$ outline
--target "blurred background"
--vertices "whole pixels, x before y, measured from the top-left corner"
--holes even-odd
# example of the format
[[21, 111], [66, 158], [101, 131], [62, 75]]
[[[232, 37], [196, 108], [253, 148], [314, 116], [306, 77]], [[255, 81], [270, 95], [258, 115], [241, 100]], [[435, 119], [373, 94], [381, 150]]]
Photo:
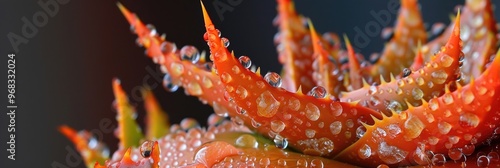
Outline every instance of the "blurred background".
[[[99, 122], [103, 120], [111, 120], [116, 127], [115, 113], [112, 107], [113, 96], [110, 81], [115, 77], [120, 78], [125, 91], [130, 95], [132, 103], [137, 107], [139, 122], [143, 125], [144, 109], [137, 88], [144, 85], [145, 77], [149, 83], [162, 84], [154, 78], [158, 67], [144, 55], [144, 50], [135, 44], [136, 36], [130, 32], [129, 25], [121, 14], [116, 5], [116, 1], [106, 1], [88, 0], [84, 1], [68, 0], [68, 4], [59, 4], [59, 10], [53, 17], [49, 16], [46, 24], [39, 28], [33, 37], [27, 38], [27, 42], [19, 45], [19, 50], [16, 55], [16, 99], [18, 107], [16, 118], [16, 161], [7, 160], [7, 127], [6, 90], [2, 91], [3, 110], [0, 116], [0, 158], [0, 167], [52, 167], [51, 163], [58, 162], [69, 167], [84, 167], [84, 163], [77, 165], [66, 165], [67, 146], [74, 146], [56, 130], [58, 126], [65, 124], [77, 129], [99, 129]], [[282, 66], [278, 63], [273, 37], [277, 30], [271, 23], [276, 14], [276, 1], [260, 1], [242, 0], [239, 4], [232, 6], [219, 17], [213, 4], [229, 4], [227, 0], [208, 0], [204, 2], [215, 24], [231, 42], [230, 49], [235, 50], [236, 55], [248, 55], [254, 64], [260, 66], [263, 73], [270, 71], [280, 72]], [[153, 23], [159, 33], [166, 33], [168, 40], [176, 43], [179, 48], [185, 45], [195, 45], [200, 51], [209, 49], [203, 39], [204, 29], [199, 0], [120, 0], [122, 4], [138, 15], [144, 23]], [[351, 38], [356, 35], [355, 28], [364, 29], [366, 24], [375, 20], [370, 11], [378, 12], [387, 9], [388, 0], [326, 1], [316, 1], [296, 0], [296, 10], [312, 20], [318, 32], [323, 33], [327, 31], [346, 34]], [[31, 21], [38, 12], [44, 10], [37, 4], [48, 0], [31, 1], [3, 0], [0, 3], [0, 54], [3, 66], [2, 80], [6, 78], [6, 55], [15, 52], [6, 35], [10, 32], [22, 36], [23, 16]], [[171, 123], [177, 123], [185, 117], [197, 118], [201, 125], [205, 125], [207, 116], [213, 112], [210, 107], [199, 102], [197, 98], [185, 96], [182, 88], [172, 94], [159, 86], [153, 89], [163, 107], [169, 114]], [[421, 0], [421, 7], [424, 19], [429, 26], [438, 21], [448, 24], [457, 4], [463, 4], [463, 1], [441, 1]], [[370, 38], [369, 46], [358, 50], [365, 56], [382, 51], [383, 41], [380, 36]], [[117, 140], [112, 132], [103, 133], [103, 139], [113, 152], [117, 147]], [[397, 15], [392, 15], [391, 27]], [[6, 88], [6, 82], [2, 82], [1, 87]], [[499, 18], [498, 10], [495, 15]]]

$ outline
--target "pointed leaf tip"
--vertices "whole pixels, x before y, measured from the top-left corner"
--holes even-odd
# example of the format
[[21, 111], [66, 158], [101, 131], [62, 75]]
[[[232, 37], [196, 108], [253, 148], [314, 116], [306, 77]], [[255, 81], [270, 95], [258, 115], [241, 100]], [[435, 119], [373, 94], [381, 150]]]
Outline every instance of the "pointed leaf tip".
[[126, 19], [129, 23], [133, 25], [135, 18], [134, 14], [128, 10], [124, 5], [123, 7], [123, 4], [119, 2], [116, 3], [119, 9]]
[[312, 41], [313, 49], [315, 53], [319, 53], [321, 49], [320, 42], [321, 44], [321, 42], [316, 31], [314, 26], [311, 20], [309, 18], [307, 19], [310, 32], [310, 34]]
[[208, 27], [209, 25], [213, 25], [213, 24], [208, 14], [204, 5], [202, 1], [200, 0], [201, 5], [202, 9], [202, 11], [204, 19], [205, 26]]

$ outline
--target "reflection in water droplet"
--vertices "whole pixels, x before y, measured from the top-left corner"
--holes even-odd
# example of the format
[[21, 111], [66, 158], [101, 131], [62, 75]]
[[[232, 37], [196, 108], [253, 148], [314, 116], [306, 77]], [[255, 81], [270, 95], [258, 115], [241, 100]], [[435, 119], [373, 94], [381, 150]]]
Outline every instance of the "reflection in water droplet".
[[461, 159], [463, 155], [461, 151], [461, 149], [457, 148], [453, 148], [448, 151], [448, 155], [450, 158], [451, 159], [457, 161], [455, 160], [459, 160]]
[[140, 151], [141, 155], [145, 158], [147, 158], [151, 156], [151, 153], [154, 145], [154, 141], [151, 141], [147, 140], [143, 142], [140, 147]]
[[431, 99], [428, 103], [429, 108], [433, 111], [435, 111], [439, 108], [439, 104], [437, 103], [439, 103], [437, 99]]
[[385, 142], [381, 142], [380, 144], [379, 142], [377, 153], [380, 159], [386, 163], [389, 164], [394, 164], [402, 161], [407, 155], [409, 153], [403, 150], [402, 150], [395, 146], [391, 146], [389, 145]]
[[312, 96], [316, 98], [325, 98], [327, 94], [327, 92], [325, 88], [321, 86], [316, 86], [314, 87], [309, 91], [307, 95]]
[[171, 92], [175, 92], [179, 87], [178, 85], [174, 85], [171, 77], [167, 72], [164, 76], [163, 81], [163, 85], [166, 90]]
[[189, 45], [185, 45], [187, 46], [182, 47], [180, 53], [181, 59], [184, 60], [191, 61], [193, 63], [197, 63], [200, 59], [200, 54], [197, 49], [196, 47]]
[[269, 72], [265, 75], [264, 79], [272, 86], [275, 87], [281, 87], [282, 81], [280, 75], [274, 72]]
[[222, 82], [224, 83], [228, 83], [232, 81], [232, 78], [230, 74], [226, 72], [224, 72], [220, 77]]
[[480, 155], [477, 159], [477, 166], [480, 167], [488, 167], [490, 164], [490, 160], [487, 156], [483, 155], [481, 157]]
[[442, 121], [438, 123], [438, 129], [440, 133], [444, 135], [447, 134], [448, 134], [452, 127], [452, 125], [447, 122], [443, 121]]
[[371, 155], [371, 150], [370, 146], [369, 146], [366, 144], [364, 144], [358, 151], [358, 155], [361, 159], [365, 159], [370, 157]]
[[247, 69], [251, 67], [252, 63], [249, 57], [245, 56], [240, 56], [238, 59], [240, 63], [241, 63], [243, 67], [247, 68]]
[[313, 138], [315, 136], [316, 132], [315, 130], [310, 129], [306, 129], [305, 132], [306, 137], [311, 138]]
[[476, 98], [475, 97], [471, 90], [464, 90], [462, 94], [462, 99], [465, 104], [469, 104], [473, 102], [472, 101]]
[[405, 134], [405, 138], [412, 139], [417, 138], [421, 133], [425, 126], [421, 120], [416, 116], [410, 116], [408, 120], [404, 123]]
[[223, 37], [222, 36], [221, 40], [223, 44], [223, 45], [226, 49], [230, 44], [230, 42], [227, 38]]
[[433, 79], [433, 81], [434, 81], [438, 84], [442, 84], [447, 81], [445, 80], [448, 78], [448, 74], [443, 70], [439, 70], [432, 72], [431, 75]]
[[404, 67], [402, 76], [403, 78], [408, 76], [411, 75], [412, 72], [409, 68], [405, 68]]
[[300, 102], [297, 98], [293, 97], [291, 97], [288, 102], [288, 108], [290, 108], [290, 109], [295, 111], [299, 110], [300, 106]]
[[474, 128], [478, 126], [479, 122], [479, 117], [476, 115], [472, 113], [464, 113], [460, 115], [459, 122], [460, 126], [462, 126], [464, 128], [470, 128], [470, 127]]
[[356, 136], [357, 138], [361, 138], [365, 133], [366, 132], [366, 128], [363, 126], [359, 126], [356, 130]]
[[432, 164], [432, 165], [437, 166], [443, 166], [446, 162], [446, 157], [442, 154], [435, 154], [432, 158], [431, 160]]
[[397, 113], [401, 113], [401, 112], [403, 109], [402, 105], [397, 101], [393, 100], [387, 105], [387, 109], [388, 109]]
[[197, 82], [193, 81], [189, 83], [188, 83], [187, 87], [185, 88], [187, 88], [187, 92], [191, 95], [195, 96], [202, 95], [203, 93], [203, 91], [201, 87]]
[[453, 64], [454, 59], [448, 55], [447, 54], [443, 54], [443, 56], [439, 59], [441, 60], [441, 64], [443, 67], [447, 67], [451, 66], [452, 62]]
[[279, 134], [275, 136], [274, 140], [273, 140], [277, 148], [283, 149], [287, 148], [288, 144], [288, 140], [280, 135]]
[[309, 104], [306, 104], [305, 109], [305, 114], [308, 119], [312, 121], [314, 121], [318, 120], [320, 116], [320, 112], [319, 108], [315, 105], [311, 103], [307, 103]]
[[274, 116], [277, 112], [279, 108], [280, 104], [280, 102], [274, 98], [274, 96], [269, 91], [265, 91], [256, 99], [257, 107], [257, 114], [262, 117], [269, 117], [267, 118]]
[[341, 104], [337, 102], [333, 102], [331, 103], [330, 104], [331, 114], [336, 117], [341, 115], [343, 110], [343, 108]]
[[255, 137], [251, 135], [247, 134], [246, 134], [239, 136], [236, 140], [235, 145], [241, 147], [252, 148], [256, 148], [258, 147], [258, 143]]
[[424, 95], [423, 91], [421, 89], [417, 88], [413, 88], [412, 91], [413, 98], [416, 100], [418, 100], [422, 99], [422, 98]]
[[199, 127], [199, 124], [195, 119], [191, 118], [184, 118], [180, 123], [180, 125], [183, 130], [187, 130], [197, 127]]
[[239, 99], [244, 99], [248, 96], [248, 92], [245, 88], [240, 85], [241, 86], [238, 86], [236, 90], [236, 94], [241, 98]]
[[342, 129], [342, 123], [339, 121], [335, 121], [331, 123], [330, 126], [330, 130], [333, 135], [336, 135], [340, 133]]
[[271, 130], [277, 133], [279, 133], [285, 129], [285, 125], [282, 121], [278, 120], [273, 120], [271, 123]]

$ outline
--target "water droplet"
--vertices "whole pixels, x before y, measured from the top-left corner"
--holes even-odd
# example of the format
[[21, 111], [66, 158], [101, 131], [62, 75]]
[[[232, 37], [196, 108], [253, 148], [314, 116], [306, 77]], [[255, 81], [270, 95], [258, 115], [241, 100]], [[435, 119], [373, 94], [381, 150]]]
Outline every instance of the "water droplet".
[[437, 166], [443, 166], [446, 162], [446, 157], [442, 154], [435, 154], [432, 158], [431, 160], [432, 164], [432, 165]]
[[306, 137], [310, 138], [314, 138], [314, 137], [316, 133], [316, 131], [311, 129], [306, 129], [305, 132]]
[[463, 148], [462, 146], [462, 150], [461, 150], [464, 155], [469, 156], [474, 153], [475, 149], [475, 145], [471, 144], [466, 144], [466, 146], [465, 144]]
[[405, 138], [412, 139], [417, 138], [421, 133], [425, 126], [421, 120], [418, 117], [414, 116], [410, 116], [408, 120], [404, 123], [405, 133]]
[[273, 140], [277, 148], [283, 149], [287, 148], [288, 144], [288, 140], [280, 135], [279, 134], [275, 136], [274, 140]]
[[251, 119], [251, 123], [254, 128], [259, 128], [261, 125], [261, 123], [260, 123], [254, 119]]
[[202, 85], [206, 88], [208, 89], [212, 87], [213, 85], [213, 84], [209, 77], [205, 76], [203, 76], [202, 81]]
[[162, 42], [160, 46], [160, 49], [162, 53], [166, 55], [172, 53], [176, 52], [177, 48], [177, 47], [174, 43], [166, 42]]
[[416, 83], [420, 86], [422, 86], [424, 83], [425, 82], [423, 78], [419, 76], [419, 77], [416, 78]]
[[450, 93], [447, 93], [443, 95], [443, 102], [447, 105], [449, 105], [453, 103], [454, 102], [453, 97], [454, 96]]
[[306, 104], [305, 109], [305, 114], [308, 119], [312, 121], [314, 121], [318, 120], [320, 116], [320, 112], [319, 108], [315, 105], [311, 103], [307, 103], [309, 104]]
[[316, 86], [312, 88], [307, 94], [307, 95], [312, 96], [316, 98], [325, 98], [327, 96], [327, 92], [325, 88], [321, 86]]
[[446, 25], [443, 23], [437, 23], [433, 24], [433, 25], [431, 29], [431, 33], [433, 37], [437, 37], [441, 35], [444, 31], [446, 29]]
[[226, 49], [230, 44], [230, 42], [227, 38], [223, 37], [222, 36], [221, 40], [223, 44], [223, 45]]
[[460, 126], [462, 126], [464, 128], [470, 128], [470, 127], [474, 128], [478, 126], [479, 122], [479, 117], [476, 115], [472, 113], [464, 113], [460, 115], [459, 122]]
[[179, 87], [178, 85], [174, 85], [170, 75], [168, 73], [164, 75], [163, 81], [163, 85], [166, 90], [171, 92], [175, 92]]
[[370, 98], [369, 102], [371, 106], [376, 106], [380, 104], [380, 101], [377, 96], [374, 96], [370, 97]]
[[330, 109], [331, 109], [330, 113], [334, 116], [336, 117], [341, 115], [343, 110], [343, 108], [341, 104], [337, 102], [334, 102], [330, 103]]
[[265, 75], [264, 79], [272, 86], [275, 87], [281, 87], [282, 81], [280, 75], [274, 72], [269, 72]]
[[224, 107], [215, 101], [213, 101], [212, 105], [215, 113], [220, 116], [225, 117], [229, 116], [228, 115], [228, 110]]
[[461, 159], [463, 154], [462, 155], [461, 149], [457, 148], [453, 148], [448, 151], [448, 157], [449, 155], [450, 159], [455, 160], [459, 160]]
[[393, 100], [387, 105], [387, 109], [388, 109], [397, 113], [401, 113], [403, 109], [402, 105], [397, 101]]
[[439, 142], [439, 138], [432, 136], [428, 138], [428, 139], [430, 145], [435, 145]]
[[330, 130], [333, 135], [336, 135], [340, 133], [342, 129], [342, 123], [339, 121], [335, 121], [331, 123], [330, 126]]
[[487, 156], [483, 155], [481, 157], [480, 155], [477, 159], [477, 166], [480, 167], [488, 167], [490, 163], [490, 160]]
[[247, 68], [247, 69], [251, 67], [252, 63], [249, 57], [245, 56], [240, 56], [238, 59], [240, 63], [241, 63], [243, 67]]
[[429, 108], [433, 111], [436, 111], [439, 107], [439, 103], [437, 99], [431, 99], [428, 103]]
[[240, 85], [241, 86], [238, 86], [235, 92], [236, 92], [236, 94], [241, 98], [239, 99], [244, 99], [248, 96], [248, 92], [245, 88]]
[[356, 130], [356, 136], [357, 138], [361, 138], [365, 133], [366, 132], [366, 128], [363, 126], [359, 126]]
[[452, 127], [452, 125], [447, 122], [443, 121], [442, 121], [438, 123], [438, 129], [440, 133], [444, 135], [447, 134], [448, 134]]
[[227, 84], [228, 83], [232, 81], [232, 78], [230, 74], [226, 72], [225, 71], [222, 75], [221, 73], [221, 80], [222, 82]]
[[391, 40], [393, 38], [394, 34], [394, 29], [392, 27], [388, 27], [383, 29], [382, 30], [381, 36], [383, 40], [387, 42]]
[[422, 165], [426, 165], [430, 164], [432, 154], [429, 152], [424, 151], [425, 149], [425, 147], [424, 146], [420, 146], [415, 149], [417, 150], [415, 150], [412, 158], [417, 164]]
[[439, 70], [432, 72], [431, 75], [433, 79], [433, 81], [434, 81], [438, 84], [442, 84], [447, 81], [446, 80], [448, 76], [448, 74], [443, 70]]
[[283, 122], [279, 120], [273, 120], [271, 123], [271, 130], [277, 133], [279, 133], [285, 129], [285, 125], [284, 122]]
[[147, 140], [143, 142], [140, 147], [140, 152], [142, 156], [142, 157], [147, 158], [149, 158], [151, 156], [154, 144], [154, 141], [151, 141]]
[[288, 108], [290, 108], [290, 109], [295, 111], [299, 110], [300, 106], [300, 102], [297, 98], [293, 97], [291, 97], [288, 102]]
[[170, 65], [171, 72], [173, 76], [179, 76], [183, 74], [184, 72], [184, 66], [180, 63], [175, 62]]
[[235, 145], [240, 147], [251, 148], [256, 148], [258, 147], [258, 143], [255, 137], [251, 135], [247, 134], [246, 134], [239, 136], [236, 140]]
[[434, 84], [432, 81], [428, 81], [427, 85], [428, 85], [429, 88], [433, 88]]
[[323, 168], [324, 166], [323, 160], [322, 162], [320, 159], [313, 159], [311, 162], [311, 167], [316, 168]]
[[424, 94], [422, 90], [418, 88], [416, 88], [416, 87], [412, 89], [412, 93], [413, 97], [415, 100], [419, 100], [423, 98]]
[[352, 128], [354, 125], [354, 123], [352, 119], [348, 119], [346, 122], [346, 126], [349, 128]]
[[408, 68], [404, 68], [403, 71], [403, 75], [402, 76], [403, 78], [408, 76], [411, 75], [412, 71]]
[[441, 64], [443, 67], [447, 67], [451, 66], [452, 62], [453, 64], [454, 59], [448, 55], [447, 54], [443, 54], [440, 59], [441, 60]]
[[469, 104], [473, 102], [471, 101], [473, 101], [475, 97], [471, 90], [464, 90], [462, 94], [462, 99], [465, 104]]
[[488, 156], [488, 159], [489, 157], [491, 161], [496, 162], [498, 161], [500, 157], [498, 153], [494, 151], [490, 152], [489, 152], [487, 156]]
[[280, 104], [280, 102], [274, 98], [274, 96], [269, 91], [265, 91], [256, 99], [257, 107], [257, 114], [262, 117], [266, 117], [268, 118], [274, 116], [277, 112], [279, 108]]
[[366, 159], [370, 157], [371, 155], [371, 150], [370, 146], [369, 146], [366, 144], [364, 144], [358, 151], [358, 156], [362, 159]]
[[195, 119], [191, 118], [187, 118], [183, 119], [180, 123], [181, 128], [185, 130], [188, 130], [192, 128], [199, 127], [199, 125], [197, 121]]
[[457, 61], [462, 62], [465, 60], [465, 54], [462, 52], [460, 52], [459, 59], [459, 60]]
[[407, 151], [402, 150], [395, 146], [391, 146], [389, 145], [385, 142], [380, 142], [382, 143], [379, 143], [377, 152], [380, 159], [386, 163], [389, 164], [395, 164], [404, 160], [408, 153]]
[[187, 88], [187, 92], [191, 95], [195, 96], [202, 95], [203, 93], [203, 91], [201, 87], [197, 82], [193, 81], [189, 83], [188, 82]]
[[304, 159], [299, 159], [298, 161], [297, 159], [296, 166], [299, 167], [307, 167], [308, 165], [308, 161]]
[[208, 126], [215, 126], [220, 124], [226, 119], [223, 117], [219, 116], [215, 114], [211, 114], [207, 120]]
[[185, 45], [187, 46], [182, 47], [180, 53], [181, 59], [184, 60], [191, 61], [193, 63], [197, 63], [200, 59], [200, 53], [199, 53], [197, 48], [193, 46], [189, 45]]
[[483, 86], [478, 86], [477, 89], [477, 93], [480, 95], [482, 95], [487, 94], [485, 93], [489, 90], [485, 87]]

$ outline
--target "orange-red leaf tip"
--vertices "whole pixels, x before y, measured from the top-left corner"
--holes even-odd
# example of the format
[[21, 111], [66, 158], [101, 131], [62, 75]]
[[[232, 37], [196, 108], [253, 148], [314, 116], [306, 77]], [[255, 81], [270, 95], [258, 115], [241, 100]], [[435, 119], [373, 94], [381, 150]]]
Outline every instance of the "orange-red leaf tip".
[[200, 0], [201, 5], [202, 9], [202, 11], [204, 19], [205, 26], [213, 25], [213, 24], [208, 14], [204, 5], [202, 1]]

